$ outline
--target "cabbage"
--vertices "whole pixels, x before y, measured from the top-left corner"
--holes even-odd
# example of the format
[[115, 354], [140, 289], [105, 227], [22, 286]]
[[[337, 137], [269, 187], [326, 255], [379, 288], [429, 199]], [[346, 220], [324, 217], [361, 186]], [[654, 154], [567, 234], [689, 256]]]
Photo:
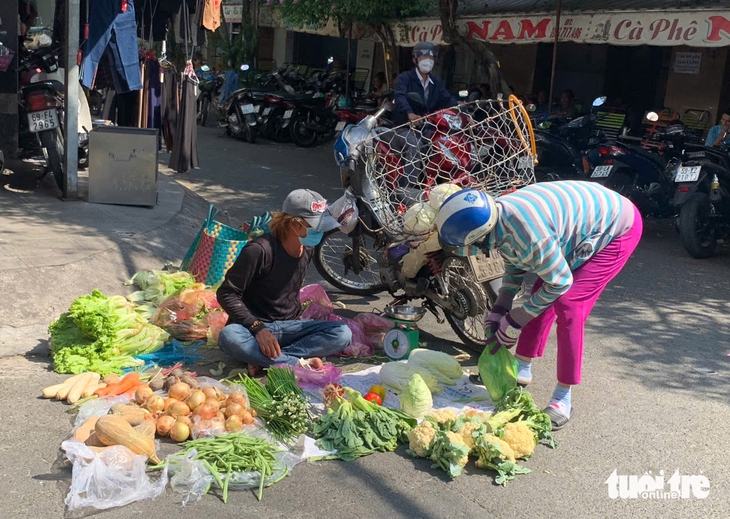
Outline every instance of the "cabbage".
[[388, 389], [395, 393], [402, 393], [414, 374], [419, 374], [431, 392], [441, 392], [442, 388], [439, 384], [437, 379], [426, 370], [417, 366], [414, 366], [399, 362], [390, 362], [382, 365], [379, 375], [381, 383]]
[[417, 373], [413, 375], [400, 396], [400, 400], [401, 410], [407, 414], [415, 418], [421, 418], [431, 411], [433, 404], [431, 392], [421, 376]]
[[429, 205], [434, 211], [438, 211], [447, 198], [453, 194], [463, 189], [459, 186], [454, 184], [440, 184], [431, 190], [429, 198]]
[[419, 234], [429, 232], [434, 228], [436, 220], [436, 213], [427, 202], [418, 202], [408, 209], [404, 215], [404, 230], [411, 233]]
[[461, 366], [453, 357], [443, 352], [429, 350], [427, 349], [419, 348], [414, 350], [409, 354], [408, 365], [426, 370], [430, 373], [442, 384], [455, 385], [455, 380], [459, 380], [463, 374]]

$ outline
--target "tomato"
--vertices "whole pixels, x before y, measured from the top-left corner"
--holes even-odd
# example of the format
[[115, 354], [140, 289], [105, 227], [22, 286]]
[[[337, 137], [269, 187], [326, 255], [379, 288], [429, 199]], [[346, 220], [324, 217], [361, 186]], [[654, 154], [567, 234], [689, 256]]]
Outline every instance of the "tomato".
[[383, 386], [379, 385], [374, 385], [370, 387], [369, 392], [374, 393], [380, 396], [380, 397], [383, 402], [386, 398], [386, 390]]
[[364, 394], [364, 399], [376, 404], [377, 405], [381, 405], [382, 403], [382, 399], [378, 394], [373, 392], [370, 392], [365, 395]]

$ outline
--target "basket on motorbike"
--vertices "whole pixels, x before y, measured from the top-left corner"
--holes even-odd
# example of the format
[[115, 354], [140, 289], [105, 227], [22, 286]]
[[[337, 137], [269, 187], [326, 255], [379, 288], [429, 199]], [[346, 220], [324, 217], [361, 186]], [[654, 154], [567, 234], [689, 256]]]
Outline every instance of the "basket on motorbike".
[[464, 104], [425, 116], [418, 121], [393, 128], [376, 128], [375, 137], [367, 143], [363, 157], [365, 174], [371, 188], [370, 204], [383, 227], [392, 234], [416, 241], [426, 239], [433, 231], [437, 210], [448, 196], [461, 189], [474, 188], [486, 191], [494, 197], [535, 182], [534, 169], [536, 155], [533, 130], [527, 113], [519, 101], [512, 95], [509, 100], [482, 100]]

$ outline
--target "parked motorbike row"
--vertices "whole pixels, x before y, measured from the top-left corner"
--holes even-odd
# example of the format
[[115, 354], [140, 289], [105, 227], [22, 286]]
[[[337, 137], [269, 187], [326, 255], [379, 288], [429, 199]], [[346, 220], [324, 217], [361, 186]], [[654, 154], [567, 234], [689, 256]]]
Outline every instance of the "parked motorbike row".
[[[344, 72], [315, 72], [306, 79], [295, 67], [285, 66], [265, 76], [258, 76], [257, 85], [242, 88], [234, 92], [221, 109], [223, 117], [220, 123], [228, 135], [253, 143], [258, 136], [277, 142], [294, 142], [298, 147], [310, 148], [333, 138], [348, 124], [360, 121], [367, 115], [377, 111], [378, 100], [364, 100], [352, 108], [347, 107], [352, 103], [345, 97], [346, 79]], [[391, 122], [382, 113], [378, 124], [389, 126]], [[240, 70], [247, 71], [249, 66], [243, 65]]]
[[[708, 258], [714, 253], [718, 240], [727, 236], [730, 231], [730, 150], [720, 147], [711, 148], [704, 146], [698, 133], [685, 127], [681, 121], [675, 121], [645, 138], [642, 145], [619, 139], [610, 141], [595, 125], [603, 114], [597, 111], [605, 101], [605, 96], [595, 100], [590, 114], [568, 121], [559, 117], [533, 116], [538, 156], [535, 172], [538, 181], [577, 179], [596, 181], [620, 193], [630, 199], [645, 216], [676, 217], [675, 223], [683, 245], [690, 255], [696, 258]], [[646, 115], [649, 122], [658, 122], [658, 114], [651, 112]]]

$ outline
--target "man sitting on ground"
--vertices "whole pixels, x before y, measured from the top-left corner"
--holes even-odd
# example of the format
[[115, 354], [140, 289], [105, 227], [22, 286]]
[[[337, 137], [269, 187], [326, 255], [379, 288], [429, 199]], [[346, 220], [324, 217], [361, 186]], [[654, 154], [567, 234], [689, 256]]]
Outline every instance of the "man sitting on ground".
[[314, 248], [322, 239], [323, 233], [337, 227], [337, 222], [328, 212], [326, 199], [312, 190], [300, 189], [290, 193], [284, 202], [281, 213], [275, 213], [269, 225], [271, 232], [249, 242], [227, 274], [217, 293], [218, 302], [229, 315], [229, 321], [219, 336], [219, 347], [224, 353], [247, 364], [249, 373], [253, 376], [264, 367], [282, 363], [294, 365], [301, 359], [316, 359], [339, 353], [350, 344], [352, 336], [347, 324], [339, 322], [298, 320], [302, 312], [299, 295]]

